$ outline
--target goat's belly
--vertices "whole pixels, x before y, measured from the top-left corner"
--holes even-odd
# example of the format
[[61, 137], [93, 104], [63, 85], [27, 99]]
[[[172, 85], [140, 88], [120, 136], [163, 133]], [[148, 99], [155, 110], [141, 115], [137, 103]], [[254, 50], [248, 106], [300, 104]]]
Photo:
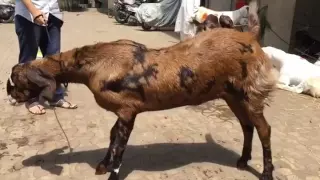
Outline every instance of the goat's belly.
[[171, 92], [163, 93], [156, 92], [149, 95], [146, 100], [143, 107], [143, 111], [152, 111], [170, 109], [185, 106], [196, 106], [211, 100], [213, 100], [221, 97], [221, 91], [217, 89], [203, 89], [205, 90], [197, 91], [192, 91], [194, 92], [184, 90], [174, 93]]

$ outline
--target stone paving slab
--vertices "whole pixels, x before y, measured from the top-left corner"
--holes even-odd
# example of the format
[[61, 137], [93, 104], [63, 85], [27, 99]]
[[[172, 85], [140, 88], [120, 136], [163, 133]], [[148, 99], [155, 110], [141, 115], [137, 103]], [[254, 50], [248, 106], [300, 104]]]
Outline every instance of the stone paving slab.
[[[169, 110], [143, 113], [138, 115], [135, 128], [130, 138], [128, 148], [124, 156], [124, 163], [121, 170], [122, 178], [132, 180], [256, 180], [262, 170], [262, 152], [260, 142], [255, 131], [253, 143], [253, 153], [249, 171], [240, 171], [235, 168], [235, 163], [241, 152], [243, 140], [241, 128], [233, 114], [223, 101], [212, 101], [197, 107], [183, 107]], [[47, 110], [46, 115], [40, 116], [30, 115], [24, 107], [11, 107], [5, 101], [5, 83], [1, 83], [0, 117], [0, 179], [7, 180], [94, 180], [107, 179], [107, 176], [94, 176], [94, 169], [97, 163], [104, 157], [109, 141], [109, 132], [116, 119], [115, 115], [100, 108], [96, 104], [90, 91], [82, 85], [71, 85], [68, 98], [79, 105], [79, 109], [73, 110], [56, 109], [58, 121], [53, 110]], [[274, 174], [277, 180], [320, 180], [320, 101], [304, 95], [298, 95], [278, 90], [274, 96], [274, 100], [265, 112], [267, 119], [272, 127], [272, 140], [273, 158], [276, 170]], [[65, 21], [62, 40], [63, 50], [100, 41], [110, 41], [120, 39], [131, 39], [145, 44], [152, 48], [168, 46], [178, 41], [162, 32], [142, 32], [140, 27], [132, 27], [115, 24], [113, 19], [109, 19], [106, 15], [95, 12], [84, 12], [82, 13], [65, 13]], [[18, 46], [13, 24], [0, 24], [1, 39], [0, 44], [1, 55], [0, 68], [0, 78], [1, 82], [5, 81], [12, 66], [17, 61]], [[70, 142], [71, 152], [64, 134], [58, 123], [60, 122]]]

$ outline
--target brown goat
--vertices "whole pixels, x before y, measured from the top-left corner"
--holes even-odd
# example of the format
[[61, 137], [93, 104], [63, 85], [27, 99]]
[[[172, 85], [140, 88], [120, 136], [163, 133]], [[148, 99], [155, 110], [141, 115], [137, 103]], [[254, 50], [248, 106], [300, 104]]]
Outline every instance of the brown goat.
[[[271, 128], [265, 119], [263, 112], [268, 94], [274, 90], [276, 79], [272, 71], [272, 66], [257, 41], [255, 32], [239, 32], [232, 29], [219, 28], [200, 33], [195, 37], [172, 46], [160, 49], [149, 49], [144, 45], [128, 40], [120, 40], [112, 42], [89, 45], [67, 51], [53, 56], [47, 57], [42, 60], [35, 60], [29, 63], [15, 65], [12, 69], [12, 73], [7, 83], [7, 93], [19, 102], [25, 101], [40, 94], [42, 101], [52, 98], [57, 83], [80, 83], [86, 85], [92, 92], [97, 103], [103, 108], [116, 114], [119, 118], [111, 131], [109, 149], [104, 159], [97, 165], [96, 174], [104, 174], [111, 171], [110, 179], [115, 180], [119, 178], [119, 170], [129, 137], [133, 129], [136, 115], [143, 112], [169, 109], [189, 105], [196, 105], [219, 98], [223, 98], [239, 120], [244, 134], [244, 141], [242, 155], [237, 164], [237, 168], [245, 168], [251, 158], [252, 142], [254, 127], [256, 127], [263, 149], [264, 170], [260, 179], [265, 180], [271, 180], [273, 169], [270, 140]], [[252, 31], [259, 29], [259, 23], [251, 18]]]
[[200, 23], [194, 20], [193, 22], [196, 26], [197, 28], [196, 32], [198, 33], [211, 29], [221, 27], [220, 23], [219, 25], [219, 20], [217, 16], [212, 14], [209, 14], [203, 23]]

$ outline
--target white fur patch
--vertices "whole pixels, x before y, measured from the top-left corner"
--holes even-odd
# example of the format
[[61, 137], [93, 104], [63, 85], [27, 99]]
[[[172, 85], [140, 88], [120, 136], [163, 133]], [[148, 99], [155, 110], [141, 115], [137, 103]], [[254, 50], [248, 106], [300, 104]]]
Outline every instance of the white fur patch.
[[10, 104], [11, 105], [16, 105], [17, 103], [17, 102], [13, 97], [12, 99], [11, 95], [8, 95], [8, 101]]
[[15, 86], [15, 85], [11, 78], [11, 73], [9, 77], [10, 78], [8, 78], [11, 86]]
[[122, 164], [120, 164], [120, 165], [117, 169], [113, 169], [114, 172], [118, 174], [120, 170], [120, 168]]

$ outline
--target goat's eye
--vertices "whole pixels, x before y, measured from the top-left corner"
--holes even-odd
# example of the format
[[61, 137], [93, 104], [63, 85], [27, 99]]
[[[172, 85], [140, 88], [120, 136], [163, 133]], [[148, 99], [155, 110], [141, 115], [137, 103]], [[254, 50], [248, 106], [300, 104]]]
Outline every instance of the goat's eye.
[[30, 95], [30, 91], [28, 90], [24, 90], [23, 93], [24, 95], [29, 96]]

